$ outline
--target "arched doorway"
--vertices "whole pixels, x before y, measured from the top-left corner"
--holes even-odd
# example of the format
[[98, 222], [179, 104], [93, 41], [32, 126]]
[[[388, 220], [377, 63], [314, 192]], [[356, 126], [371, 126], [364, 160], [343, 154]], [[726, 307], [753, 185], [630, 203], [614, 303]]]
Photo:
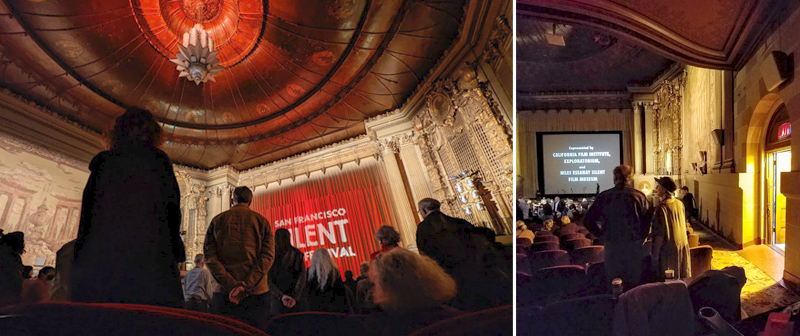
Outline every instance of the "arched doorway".
[[786, 239], [785, 235], [786, 223], [786, 198], [781, 192], [781, 173], [791, 171], [791, 125], [786, 107], [782, 104], [773, 115], [767, 127], [763, 159], [763, 177], [762, 184], [764, 217], [762, 232], [765, 243], [772, 246], [782, 254], [785, 249]]

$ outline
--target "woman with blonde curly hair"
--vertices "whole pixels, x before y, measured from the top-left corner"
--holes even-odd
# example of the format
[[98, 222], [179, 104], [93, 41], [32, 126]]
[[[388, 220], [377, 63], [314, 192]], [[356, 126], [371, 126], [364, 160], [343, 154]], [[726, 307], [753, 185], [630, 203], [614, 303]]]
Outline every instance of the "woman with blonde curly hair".
[[372, 263], [369, 272], [369, 279], [374, 284], [373, 293], [374, 301], [385, 311], [381, 314], [372, 314], [366, 325], [380, 335], [402, 335], [430, 324], [458, 315], [461, 311], [443, 304], [453, 299], [457, 293], [456, 282], [433, 259], [401, 248], [395, 248], [388, 252], [378, 255]]

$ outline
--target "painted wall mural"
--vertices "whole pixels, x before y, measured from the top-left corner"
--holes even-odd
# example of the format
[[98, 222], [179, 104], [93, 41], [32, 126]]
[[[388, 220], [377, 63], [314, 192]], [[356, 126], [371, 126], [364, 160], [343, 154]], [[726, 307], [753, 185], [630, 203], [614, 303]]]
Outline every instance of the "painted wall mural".
[[53, 266], [55, 262], [55, 253], [67, 242], [75, 238], [77, 234], [82, 193], [89, 176], [88, 164], [67, 157], [61, 154], [27, 143], [5, 134], [0, 133], [0, 228], [6, 232], [21, 231], [25, 233], [26, 251], [22, 256], [24, 265], [34, 265], [39, 257], [40, 264], [44, 259], [44, 264]]

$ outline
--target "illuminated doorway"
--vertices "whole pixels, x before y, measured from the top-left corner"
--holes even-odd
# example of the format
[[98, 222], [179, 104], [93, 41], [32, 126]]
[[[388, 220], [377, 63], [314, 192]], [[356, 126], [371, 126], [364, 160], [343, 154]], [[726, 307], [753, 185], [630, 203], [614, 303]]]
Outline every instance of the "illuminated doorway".
[[786, 224], [786, 198], [781, 192], [781, 173], [791, 171], [791, 152], [789, 147], [791, 139], [791, 127], [787, 109], [783, 105], [775, 114], [770, 121], [767, 133], [764, 160], [764, 224], [763, 237], [766, 243], [783, 253], [785, 249], [786, 238], [785, 234]]

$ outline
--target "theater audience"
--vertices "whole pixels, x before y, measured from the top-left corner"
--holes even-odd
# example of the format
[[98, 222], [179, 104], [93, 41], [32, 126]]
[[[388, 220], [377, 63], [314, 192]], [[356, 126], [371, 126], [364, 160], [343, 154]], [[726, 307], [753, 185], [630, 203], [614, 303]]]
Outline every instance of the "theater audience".
[[23, 284], [21, 303], [33, 303], [45, 301], [50, 301], [50, 283], [55, 279], [56, 273], [55, 268], [48, 266], [42, 268], [36, 278], [26, 279]]
[[339, 313], [354, 313], [353, 305], [352, 301], [353, 295], [343, 283], [338, 267], [331, 257], [327, 249], [322, 248], [315, 251], [313, 255], [309, 266], [306, 287], [307, 298], [310, 311], [338, 312]]
[[378, 251], [374, 252], [370, 255], [370, 260], [374, 259], [378, 255], [389, 251], [399, 246], [400, 239], [400, 235], [393, 227], [386, 225], [382, 226], [375, 232], [375, 237], [379, 242], [382, 248]]
[[455, 281], [432, 259], [404, 249], [399, 248], [375, 257], [369, 272], [369, 277], [373, 284], [374, 301], [382, 308], [384, 312], [369, 315], [365, 324], [372, 334], [385, 336], [404, 335], [425, 326], [461, 314], [459, 310], [443, 305], [455, 297], [457, 290]]
[[185, 309], [203, 312], [207, 312], [209, 303], [213, 294], [211, 280], [212, 276], [208, 270], [204, 268], [205, 264], [205, 258], [203, 254], [197, 254], [194, 259], [194, 268], [190, 270], [185, 274], [184, 278], [185, 288], [184, 286]]
[[24, 252], [25, 247], [24, 240], [24, 234], [21, 232], [13, 232], [3, 235], [0, 239], [0, 307], [19, 303], [21, 299], [23, 279], [23, 265], [21, 260], [21, 256]]
[[369, 279], [368, 274], [370, 266], [370, 262], [363, 262], [360, 266], [360, 271], [361, 273], [358, 278], [358, 282], [356, 288], [357, 306], [362, 314], [367, 314], [373, 312], [380, 311], [380, 308], [374, 302], [372, 295], [372, 291], [373, 285]]
[[554, 226], [554, 221], [551, 219], [546, 219], [543, 224], [543, 229], [546, 231], [553, 232]]
[[662, 201], [657, 205], [653, 216], [650, 237], [653, 241], [651, 254], [652, 266], [657, 272], [657, 276], [663, 277], [665, 271], [672, 270], [675, 279], [691, 277], [691, 271], [690, 254], [686, 229], [685, 210], [681, 201], [674, 198], [673, 194], [677, 189], [675, 182], [669, 177], [656, 178], [656, 191]]
[[61, 247], [56, 254], [56, 276], [53, 294], [52, 293], [51, 300], [56, 301], [70, 301], [70, 286], [69, 282], [71, 278], [72, 269], [74, 257], [74, 248], [75, 240], [72, 240]]
[[357, 282], [353, 277], [354, 277], [353, 271], [348, 270], [344, 272], [345, 278], [344, 282], [347, 287], [354, 293], [356, 292], [356, 288]]
[[111, 136], [111, 149], [95, 156], [89, 166], [91, 172], [83, 194], [79, 227], [74, 249], [75, 257], [71, 280], [72, 300], [83, 302], [139, 303], [183, 308], [183, 298], [178, 263], [185, 261], [185, 251], [180, 235], [181, 216], [179, 188], [169, 157], [157, 147], [161, 144], [161, 128], [149, 111], [137, 108], [130, 108], [116, 120]]
[[292, 312], [307, 310], [307, 303], [303, 297], [303, 293], [306, 282], [306, 268], [303, 253], [299, 250], [291, 245], [291, 237], [290, 232], [286, 229], [281, 228], [276, 230], [275, 235], [275, 259], [269, 271], [270, 298], [270, 314], [275, 315]]

